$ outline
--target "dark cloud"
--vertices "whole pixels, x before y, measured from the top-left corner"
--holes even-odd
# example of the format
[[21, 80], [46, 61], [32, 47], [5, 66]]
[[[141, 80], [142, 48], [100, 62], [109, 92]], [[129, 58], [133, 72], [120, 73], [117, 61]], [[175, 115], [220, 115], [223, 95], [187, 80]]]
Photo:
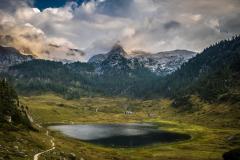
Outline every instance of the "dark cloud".
[[[81, 56], [85, 56], [85, 52], [82, 51], [82, 50], [74, 48], [67, 48], [67, 52], [65, 54], [68, 56], [75, 56], [77, 54]], [[50, 43], [49, 45], [48, 43], [48, 46], [53, 48], [60, 49], [66, 47], [64, 46], [63, 46], [55, 44]]]
[[86, 55], [85, 52], [84, 52], [81, 50], [72, 48], [68, 48], [69, 52], [66, 53], [67, 56], [75, 56], [77, 54], [81, 56], [85, 56]]
[[167, 30], [179, 28], [181, 25], [179, 22], [175, 21], [171, 20], [173, 21], [170, 21], [164, 24], [164, 28]]
[[84, 52], [81, 50], [77, 49], [69, 48], [70, 52], [71, 50], [72, 52], [75, 56], [75, 53], [79, 54], [81, 56], [85, 56], [86, 55], [85, 52]]
[[240, 32], [240, 12], [230, 15], [222, 17], [219, 22], [219, 28], [221, 32], [229, 33], [234, 34], [239, 34]]

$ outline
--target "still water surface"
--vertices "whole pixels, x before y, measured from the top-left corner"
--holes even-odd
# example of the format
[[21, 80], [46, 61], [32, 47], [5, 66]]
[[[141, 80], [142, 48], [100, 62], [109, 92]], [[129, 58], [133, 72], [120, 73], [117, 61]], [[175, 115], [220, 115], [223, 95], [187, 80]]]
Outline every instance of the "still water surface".
[[181, 141], [186, 140], [191, 138], [190, 135], [171, 132], [164, 131], [160, 129], [155, 125], [148, 123], [128, 123], [124, 124], [95, 124], [73, 125], [57, 125], [48, 127], [52, 130], [59, 131], [64, 134], [70, 137], [74, 138], [91, 143], [102, 145], [110, 147], [135, 147], [153, 144], [154, 143], [167, 143]]

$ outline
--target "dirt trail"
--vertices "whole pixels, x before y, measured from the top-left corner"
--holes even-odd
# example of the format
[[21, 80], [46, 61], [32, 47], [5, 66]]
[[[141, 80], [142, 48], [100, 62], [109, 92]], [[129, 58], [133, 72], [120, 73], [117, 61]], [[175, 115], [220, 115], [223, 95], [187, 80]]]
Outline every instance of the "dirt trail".
[[41, 155], [47, 152], [49, 152], [55, 149], [55, 147], [54, 138], [50, 136], [49, 135], [49, 131], [46, 131], [46, 135], [51, 138], [50, 140], [52, 147], [49, 149], [38, 153], [34, 155], [34, 159], [32, 160], [38, 160]]

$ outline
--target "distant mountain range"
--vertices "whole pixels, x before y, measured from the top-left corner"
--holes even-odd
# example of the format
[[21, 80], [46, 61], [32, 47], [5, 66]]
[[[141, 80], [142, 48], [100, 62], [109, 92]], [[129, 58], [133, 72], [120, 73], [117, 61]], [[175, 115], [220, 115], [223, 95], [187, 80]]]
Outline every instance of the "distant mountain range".
[[197, 55], [197, 53], [185, 50], [177, 50], [164, 52], [160, 52], [155, 54], [144, 53], [140, 51], [131, 56], [128, 54], [126, 52], [120, 45], [116, 44], [112, 49], [111, 51], [105, 54], [102, 54], [96, 55], [89, 59], [88, 63], [94, 64], [97, 68], [98, 73], [102, 73], [107, 71], [113, 68], [117, 68], [120, 70], [122, 69], [127, 70], [142, 67], [144, 67], [148, 69], [152, 72], [158, 74], [156, 75], [165, 76], [177, 70], [182, 64], [186, 62], [190, 59]]
[[197, 53], [195, 52], [190, 51], [186, 50], [174, 50], [172, 51], [161, 52], [154, 54], [139, 54], [130, 59], [135, 60], [136, 60], [145, 67], [151, 70], [155, 74], [165, 76], [177, 70], [182, 64], [187, 62], [190, 59], [197, 55]]
[[[239, 36], [229, 40], [225, 40], [210, 46], [201, 53], [197, 54], [193, 52], [182, 50], [178, 50], [166, 52], [162, 52], [155, 54], [137, 54], [133, 56], [129, 56], [120, 45], [116, 45], [107, 53], [94, 56], [86, 63], [77, 62], [73, 63], [67, 63], [52, 61], [34, 59], [34, 57], [21, 55], [16, 49], [1, 47], [0, 58], [0, 64], [4, 69], [0, 75], [12, 80], [18, 92], [25, 94], [39, 93], [44, 92], [52, 92], [60, 94], [68, 98], [77, 98], [80, 96], [93, 96], [97, 95], [137, 97], [143, 98], [164, 96], [171, 97], [183, 97], [195, 94], [207, 100], [211, 101], [219, 99], [231, 99], [240, 100], [240, 95], [239, 91], [240, 87], [239, 81], [240, 55], [240, 38]], [[188, 102], [185, 98], [183, 102]]]
[[[143, 54], [143, 52], [138, 51], [133, 55], [129, 55], [120, 45], [116, 44], [112, 48], [108, 53], [104, 54], [100, 54], [96, 55], [89, 59], [88, 63], [96, 66], [95, 71], [97, 74], [101, 74], [113, 72], [117, 71], [120, 72], [130, 72], [135, 69], [144, 68], [149, 69], [153, 73], [157, 74], [159, 76], [165, 76], [177, 70], [183, 63], [187, 62], [190, 58], [195, 57], [197, 53], [185, 50], [177, 50], [165, 52], [161, 52], [154, 54], [147, 53]], [[17, 64], [35, 59], [35, 57], [28, 55], [24, 55], [14, 48], [8, 47], [4, 47], [0, 46], [0, 70]], [[72, 63], [69, 60], [68, 63]]]

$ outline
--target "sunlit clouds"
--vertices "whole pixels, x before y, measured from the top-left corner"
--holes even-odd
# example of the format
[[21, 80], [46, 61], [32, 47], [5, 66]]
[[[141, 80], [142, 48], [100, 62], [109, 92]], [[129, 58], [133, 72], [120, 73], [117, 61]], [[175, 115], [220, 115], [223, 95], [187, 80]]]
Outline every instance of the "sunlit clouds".
[[237, 0], [204, 0], [200, 1], [188, 0], [179, 1], [175, 0], [93, 0], [84, 2], [80, 4], [72, 1], [59, 8], [47, 8], [41, 11], [35, 7], [33, 1], [21, 0], [13, 0], [10, 2], [4, 0], [3, 4], [0, 8], [0, 40], [1, 45], [13, 46], [20, 50], [26, 54], [32, 54], [41, 58], [61, 60], [64, 59], [85, 61], [94, 54], [103, 53], [109, 50], [116, 42], [120, 42], [126, 50], [130, 53], [135, 50], [140, 50], [153, 53], [166, 50], [185, 49], [196, 51], [201, 51], [205, 47], [212, 43], [232, 36], [240, 33], [240, 27], [239, 14], [240, 2]]

